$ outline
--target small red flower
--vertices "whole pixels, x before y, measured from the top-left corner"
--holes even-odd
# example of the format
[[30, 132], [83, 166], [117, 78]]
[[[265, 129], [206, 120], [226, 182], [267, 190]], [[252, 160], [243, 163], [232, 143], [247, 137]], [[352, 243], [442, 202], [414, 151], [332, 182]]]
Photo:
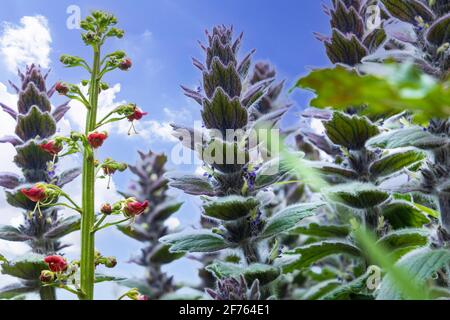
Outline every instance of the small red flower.
[[102, 133], [97, 132], [93, 132], [89, 134], [87, 138], [90, 145], [95, 149], [99, 148], [103, 145], [104, 141], [108, 138], [108, 134], [105, 132], [100, 132]]
[[68, 263], [67, 262], [63, 257], [56, 255], [52, 256], [49, 256], [44, 259], [44, 262], [48, 264], [49, 268], [52, 272], [62, 272], [66, 271], [68, 267]]
[[68, 91], [69, 93], [69, 88], [66, 84], [62, 82], [58, 82], [55, 87], [55, 90], [61, 95], [67, 95]]
[[138, 121], [142, 119], [145, 116], [149, 114], [147, 112], [143, 112], [140, 108], [136, 107], [133, 114], [128, 117], [128, 119], [130, 122], [134, 121]]
[[54, 156], [59, 154], [62, 150], [63, 149], [61, 145], [56, 144], [55, 141], [52, 140], [48, 142], [40, 145], [40, 148], [45, 151]]
[[46, 188], [41, 185], [37, 185], [27, 189], [25, 188], [21, 189], [22, 194], [23, 194], [30, 200], [34, 202], [39, 202], [45, 199], [46, 197]]
[[143, 202], [140, 202], [134, 199], [129, 199], [126, 203], [124, 208], [124, 212], [127, 216], [132, 217], [138, 216], [145, 212], [149, 205], [149, 203], [147, 200]]
[[128, 58], [124, 58], [119, 64], [118, 68], [123, 71], [128, 71], [132, 66], [132, 61], [131, 59], [127, 57]]

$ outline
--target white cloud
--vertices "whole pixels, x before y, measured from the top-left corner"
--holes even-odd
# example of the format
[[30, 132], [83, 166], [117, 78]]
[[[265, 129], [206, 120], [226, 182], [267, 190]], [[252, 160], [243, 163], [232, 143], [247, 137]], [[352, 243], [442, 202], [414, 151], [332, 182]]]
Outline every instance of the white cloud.
[[18, 68], [31, 63], [38, 64], [47, 69], [50, 63], [50, 56], [52, 38], [50, 32], [47, 19], [43, 16], [38, 15], [36, 16], [25, 16], [21, 18], [19, 25], [8, 23], [4, 23], [3, 33], [0, 39], [0, 52], [4, 58], [4, 62], [10, 71], [15, 72]]

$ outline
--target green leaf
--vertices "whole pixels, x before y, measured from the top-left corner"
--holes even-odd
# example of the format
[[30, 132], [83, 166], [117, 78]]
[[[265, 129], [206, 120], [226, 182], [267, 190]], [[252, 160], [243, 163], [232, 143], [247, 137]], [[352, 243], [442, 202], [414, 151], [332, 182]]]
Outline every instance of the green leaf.
[[362, 61], [362, 60], [368, 53], [367, 49], [355, 35], [351, 33], [345, 34], [334, 28], [332, 34], [330, 41], [325, 41], [326, 52], [332, 63], [343, 63], [352, 66], [354, 66]]
[[1, 267], [2, 274], [4, 274], [19, 278], [25, 280], [36, 281], [39, 277], [42, 270], [48, 269], [47, 265], [44, 261], [44, 256], [35, 254], [29, 254], [18, 258], [11, 261], [4, 262]]
[[279, 268], [264, 264], [252, 264], [248, 266], [243, 266], [236, 264], [224, 262], [216, 260], [214, 263], [205, 268], [206, 270], [212, 273], [216, 278], [220, 279], [233, 277], [237, 278], [242, 274], [248, 283], [252, 283], [258, 279], [261, 285], [265, 285], [273, 281], [278, 278], [280, 274], [280, 270]]
[[150, 255], [149, 259], [151, 263], [160, 265], [164, 264], [168, 264], [185, 256], [185, 252], [177, 253], [170, 252], [170, 246], [168, 245], [157, 245], [153, 250]]
[[27, 241], [31, 239], [31, 237], [23, 233], [18, 229], [12, 226], [5, 225], [1, 225], [0, 228], [0, 239], [8, 241], [19, 242], [23, 242]]
[[21, 295], [33, 292], [39, 289], [38, 287], [28, 286], [24, 284], [20, 283], [16, 283], [16, 284], [9, 285], [0, 289], [0, 299], [4, 300], [8, 300], [13, 299]]
[[99, 273], [95, 273], [95, 283], [112, 282], [120, 282], [126, 280], [126, 278], [124, 278], [113, 276], [106, 275]]
[[218, 129], [225, 133], [227, 129], [236, 130], [244, 128], [247, 124], [248, 120], [248, 111], [241, 105], [239, 96], [228, 96], [223, 90], [221, 86], [218, 86], [211, 101], [206, 99], [204, 101], [202, 115], [205, 125], [207, 129]]
[[182, 207], [183, 203], [177, 202], [173, 202], [169, 201], [161, 204], [156, 207], [153, 211], [154, 218], [155, 220], [159, 220], [161, 221], [167, 219], [175, 213]]
[[170, 245], [170, 252], [176, 253], [179, 252], [198, 252], [202, 253], [209, 252], [214, 252], [222, 250], [231, 247], [231, 244], [227, 242], [224, 238], [219, 235], [210, 232], [202, 231], [203, 232], [181, 233], [172, 234], [159, 239], [162, 243]]
[[399, 19], [411, 23], [416, 23], [416, 17], [422, 17], [426, 21], [431, 21], [435, 18], [433, 11], [425, 4], [420, 1], [416, 0], [381, 0], [381, 1], [390, 14]]
[[49, 238], [50, 239], [58, 239], [63, 237], [73, 232], [80, 230], [81, 218], [80, 216], [76, 215], [72, 216], [70, 216], [65, 218], [61, 220], [54, 226], [45, 233], [45, 237]]
[[426, 299], [428, 296], [421, 286], [418, 285], [414, 279], [413, 275], [405, 269], [399, 266], [384, 248], [376, 244], [375, 236], [362, 228], [358, 228], [354, 232], [355, 237], [361, 247], [366, 255], [392, 277], [393, 288], [402, 292], [410, 299]]
[[15, 132], [23, 141], [27, 141], [34, 138], [38, 137], [43, 140], [52, 136], [56, 133], [56, 124], [52, 116], [48, 112], [42, 113], [37, 106], [33, 106], [30, 110], [26, 115], [19, 114], [17, 118], [17, 124]]
[[305, 226], [300, 226], [294, 229], [289, 233], [294, 234], [299, 234], [317, 237], [322, 238], [346, 238], [350, 233], [350, 227], [346, 225], [320, 225], [316, 223], [312, 223]]
[[[434, 273], [450, 263], [450, 251], [446, 249], [433, 250], [428, 248], [413, 251], [403, 257], [396, 265], [398, 267], [408, 273], [417, 285], [424, 289], [426, 280], [430, 279]], [[382, 281], [377, 297], [378, 300], [398, 300], [404, 298], [404, 291], [395, 285], [395, 281], [392, 274], [388, 274]]]
[[427, 217], [425, 212], [419, 208], [414, 204], [406, 201], [400, 200], [391, 201], [391, 202], [383, 208], [382, 215], [388, 220], [390, 225], [395, 229], [399, 229], [409, 227], [418, 228], [430, 223], [430, 219]]
[[350, 106], [368, 105], [364, 112], [371, 115], [392, 114], [406, 110], [417, 111], [416, 119], [423, 121], [433, 118], [447, 118], [450, 114], [450, 90], [448, 90], [448, 82], [439, 82], [431, 77], [422, 73], [410, 64], [392, 65], [383, 65], [377, 64], [377, 70], [380, 75], [367, 74], [361, 77], [357, 71], [338, 66], [332, 69], [315, 70], [305, 77], [299, 80], [297, 86], [301, 88], [310, 89], [316, 93], [317, 97], [311, 101], [311, 105], [320, 108], [325, 108], [332, 106], [340, 110], [345, 110]]
[[397, 172], [401, 170], [409, 168], [422, 162], [428, 157], [424, 152], [413, 150], [409, 150], [407, 151], [403, 151], [390, 154], [372, 163], [369, 169], [371, 175], [375, 177], [383, 177], [388, 176]]
[[316, 210], [317, 210], [325, 205], [323, 202], [314, 203], [293, 205], [284, 209], [267, 220], [267, 222], [259, 238], [269, 238], [290, 230], [296, 227], [302, 220], [306, 218], [314, 215]]
[[340, 166], [335, 164], [326, 162], [318, 161], [306, 161], [305, 159], [305, 163], [312, 168], [313, 168], [317, 169], [320, 173], [326, 176], [334, 175], [345, 179], [353, 180], [357, 180], [358, 178], [358, 173], [353, 170], [346, 168]]
[[426, 37], [429, 42], [439, 47], [445, 43], [450, 41], [450, 13], [447, 14], [434, 22], [429, 28], [426, 34]]
[[355, 183], [351, 184], [339, 185], [338, 186], [329, 188], [326, 192], [329, 198], [334, 201], [353, 208], [360, 209], [364, 209], [371, 208], [375, 206], [379, 205], [384, 202], [389, 198], [389, 194], [381, 190], [377, 187], [371, 184]]
[[296, 248], [294, 250], [286, 252], [285, 255], [293, 255], [292, 259], [287, 260], [285, 264], [281, 259], [280, 262], [284, 273], [288, 273], [306, 268], [315, 263], [327, 257], [338, 254], [344, 254], [356, 257], [362, 256], [359, 249], [353, 245], [347, 242], [333, 241], [323, 241]]
[[317, 284], [309, 288], [302, 294], [301, 299], [304, 300], [318, 300], [341, 285], [341, 282], [335, 279], [331, 279], [326, 281], [320, 282]]
[[170, 181], [169, 185], [173, 188], [179, 189], [183, 190], [186, 194], [197, 196], [199, 195], [214, 196], [215, 192], [209, 180], [205, 177], [195, 175], [173, 174], [167, 174], [166, 176]]
[[377, 244], [382, 246], [390, 250], [390, 255], [396, 260], [407, 253], [415, 249], [428, 245], [429, 241], [430, 234], [428, 230], [422, 229], [411, 229], [407, 229], [397, 230], [389, 233], [376, 242]]
[[385, 148], [386, 149], [392, 149], [406, 147], [414, 147], [426, 150], [440, 148], [448, 143], [448, 138], [432, 134], [420, 127], [414, 126], [412, 127], [389, 131], [379, 135], [371, 139], [367, 142], [368, 146]]
[[357, 115], [350, 116], [340, 112], [334, 112], [332, 120], [324, 123], [324, 124], [328, 138], [335, 144], [351, 150], [359, 150], [365, 146], [367, 140], [379, 134], [380, 132], [377, 126], [371, 123], [370, 120], [365, 117], [355, 116]]
[[243, 218], [247, 216], [259, 205], [259, 201], [254, 198], [246, 198], [238, 196], [229, 196], [227, 197], [219, 198], [216, 200], [208, 201], [203, 204], [204, 213], [206, 216], [226, 221], [232, 221], [238, 219]]
[[374, 273], [369, 269], [365, 274], [348, 283], [339, 286], [321, 298], [323, 300], [344, 300], [348, 299], [353, 294], [358, 294], [363, 290], [367, 288], [367, 279]]

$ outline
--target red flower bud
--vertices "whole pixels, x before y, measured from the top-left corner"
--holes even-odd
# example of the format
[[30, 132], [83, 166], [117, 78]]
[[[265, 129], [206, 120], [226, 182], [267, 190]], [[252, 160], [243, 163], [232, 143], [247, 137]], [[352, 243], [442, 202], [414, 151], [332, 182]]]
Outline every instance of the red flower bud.
[[41, 144], [40, 147], [43, 150], [49, 153], [54, 156], [59, 154], [62, 150], [63, 149], [62, 146], [56, 144], [55, 141], [52, 140], [47, 143]]
[[68, 263], [67, 262], [63, 257], [55, 255], [56, 256], [49, 256], [44, 259], [44, 262], [48, 264], [49, 268], [52, 272], [61, 272], [66, 271], [68, 267]]
[[106, 268], [114, 268], [117, 264], [117, 259], [114, 257], [108, 257], [105, 262], [104, 264]]
[[69, 93], [69, 88], [66, 84], [62, 82], [58, 82], [55, 87], [55, 90], [61, 95], [67, 95], [68, 91]]
[[54, 273], [48, 270], [43, 270], [41, 273], [39, 278], [41, 282], [45, 283], [49, 283], [54, 281], [55, 277]]
[[127, 57], [128, 58], [124, 58], [119, 64], [118, 68], [123, 71], [127, 71], [132, 67], [132, 63], [131, 59]]
[[36, 185], [28, 189], [25, 188], [21, 189], [21, 193], [25, 195], [28, 199], [34, 202], [39, 202], [45, 199], [46, 197], [46, 190], [44, 186], [40, 185]]
[[143, 112], [141, 109], [136, 107], [133, 114], [128, 117], [128, 119], [131, 123], [131, 121], [136, 121], [140, 120], [145, 116], [149, 114], [147, 112]]
[[112, 214], [112, 208], [110, 204], [103, 204], [101, 208], [101, 213], [105, 215], [109, 215]]
[[149, 205], [149, 203], [147, 200], [143, 202], [140, 202], [134, 199], [129, 199], [125, 204], [124, 211], [125, 215], [129, 217], [133, 217], [138, 216], [145, 212]]
[[108, 138], [108, 134], [105, 132], [100, 133], [98, 132], [93, 132], [89, 134], [87, 138], [90, 145], [95, 149], [99, 148], [103, 145], [104, 141]]

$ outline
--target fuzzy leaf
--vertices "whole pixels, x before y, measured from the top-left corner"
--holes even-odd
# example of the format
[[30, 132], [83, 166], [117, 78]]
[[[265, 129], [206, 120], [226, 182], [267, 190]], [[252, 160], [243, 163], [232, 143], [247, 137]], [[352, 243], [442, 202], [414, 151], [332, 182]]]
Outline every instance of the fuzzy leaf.
[[323, 300], [348, 300], [351, 295], [359, 293], [367, 288], [367, 281], [370, 276], [372, 276], [372, 272], [369, 270], [363, 275], [348, 283], [342, 285], [336, 288], [321, 298]]
[[390, 154], [372, 163], [369, 169], [371, 175], [378, 178], [391, 175], [401, 170], [409, 168], [420, 163], [426, 159], [427, 155], [423, 152], [418, 151], [414, 150], [409, 150], [407, 151], [403, 151]]
[[429, 9], [427, 5], [422, 2], [418, 0], [381, 0], [382, 4], [386, 7], [390, 14], [399, 19], [411, 23], [416, 23], [416, 17], [422, 17], [426, 21], [432, 21], [434, 18], [434, 14], [431, 9]]
[[226, 134], [227, 129], [233, 130], [242, 129], [247, 125], [248, 119], [248, 111], [242, 106], [238, 97], [231, 98], [225, 93], [220, 86], [215, 92], [211, 101], [204, 99], [202, 115], [206, 128], [211, 129], [217, 129]]
[[25, 280], [36, 281], [39, 277], [42, 270], [46, 270], [48, 267], [44, 260], [44, 256], [35, 254], [29, 254], [10, 261], [4, 262], [1, 267], [2, 274], [8, 275], [19, 278]]
[[63, 219], [59, 221], [57, 225], [48, 230], [45, 234], [45, 238], [46, 237], [50, 239], [56, 239], [61, 238], [71, 233], [80, 229], [81, 217], [77, 215], [73, 216], [71, 216]]
[[73, 181], [78, 177], [79, 177], [81, 173], [81, 169], [79, 168], [75, 168], [65, 171], [60, 175], [59, 174], [57, 185], [60, 187], [62, 187], [69, 183]]
[[18, 109], [19, 113], [23, 115], [28, 113], [32, 107], [37, 106], [41, 112], [51, 112], [51, 104], [46, 93], [47, 92], [40, 92], [40, 91], [33, 82], [29, 82], [26, 87], [23, 91], [19, 93], [18, 105]]
[[292, 234], [300, 234], [305, 235], [322, 238], [346, 238], [350, 233], [350, 227], [346, 225], [320, 225], [316, 223], [312, 223], [308, 225], [298, 227], [291, 231]]
[[19, 138], [25, 141], [38, 137], [41, 139], [45, 139], [52, 136], [56, 133], [56, 124], [54, 120], [48, 112], [42, 113], [37, 106], [33, 106], [29, 112], [25, 115], [18, 115], [16, 128], [15, 132]]
[[169, 218], [170, 216], [174, 214], [182, 207], [183, 203], [177, 202], [167, 201], [163, 203], [154, 208], [153, 213], [154, 219], [157, 220], [162, 221]]
[[328, 138], [335, 144], [351, 150], [359, 150], [364, 147], [367, 140], [379, 134], [380, 132], [377, 126], [371, 123], [370, 120], [365, 117], [351, 116], [339, 112], [335, 112], [331, 121], [327, 122], [324, 124]]
[[354, 66], [361, 62], [364, 57], [368, 54], [368, 50], [354, 34], [350, 34], [346, 35], [338, 30], [333, 28], [332, 36], [330, 40], [325, 41], [326, 52], [332, 63], [343, 63], [352, 66]]
[[237, 264], [229, 263], [217, 260], [206, 268], [206, 270], [212, 273], [217, 279], [221, 279], [233, 277], [238, 278], [243, 275], [247, 283], [252, 283], [258, 279], [261, 285], [265, 285], [273, 281], [278, 278], [280, 274], [280, 270], [279, 268], [264, 264], [253, 264], [244, 267]]
[[337, 176], [346, 179], [355, 180], [358, 178], [358, 174], [353, 170], [331, 163], [318, 161], [305, 161], [309, 166], [316, 169], [321, 173], [327, 176]]
[[112, 282], [120, 282], [126, 280], [126, 278], [117, 277], [113, 276], [110, 276], [99, 273], [95, 273], [95, 283]]
[[[431, 278], [433, 274], [443, 267], [450, 263], [450, 251], [447, 249], [432, 250], [427, 248], [413, 251], [406, 255], [397, 262], [396, 266], [407, 272], [418, 285], [424, 285], [426, 281]], [[389, 274], [383, 278], [377, 296], [377, 300], [401, 300], [403, 294], [397, 287]]]
[[0, 143], [9, 143], [15, 147], [20, 145], [23, 144], [23, 141], [16, 136], [12, 136], [8, 135], [0, 138]]
[[320, 202], [316, 203], [298, 204], [286, 208], [268, 219], [266, 224], [260, 236], [262, 238], [268, 238], [273, 237], [282, 233], [289, 231], [294, 228], [304, 219], [311, 216], [315, 215], [315, 211], [324, 206], [324, 203]]
[[209, 180], [205, 177], [194, 175], [167, 174], [166, 176], [170, 181], [169, 185], [174, 188], [181, 189], [186, 193], [190, 195], [199, 195], [214, 196], [215, 194], [214, 190]]
[[353, 208], [360, 209], [370, 208], [378, 205], [384, 202], [389, 198], [389, 194], [381, 190], [377, 187], [370, 184], [356, 183], [351, 183], [353, 184], [341, 185], [327, 189], [327, 194], [331, 200], [345, 205]]
[[228, 99], [240, 98], [242, 89], [242, 85], [240, 77], [238, 73], [234, 64], [230, 64], [226, 66], [218, 59], [215, 57], [213, 60], [210, 71], [203, 74], [205, 92], [208, 98], [210, 99], [216, 94], [216, 90], [220, 89], [224, 93], [230, 98]]
[[426, 36], [427, 40], [431, 43], [437, 46], [440, 46], [445, 43], [450, 41], [450, 13], [447, 14], [436, 21], [435, 21], [428, 30]]
[[20, 184], [20, 176], [17, 175], [13, 173], [0, 173], [0, 187], [3, 187], [7, 189], [13, 189], [19, 186]]
[[0, 289], [0, 300], [8, 300], [13, 299], [21, 295], [33, 292], [39, 289], [38, 288], [38, 287], [29, 286], [22, 283], [17, 283], [6, 286]]
[[31, 140], [26, 144], [16, 148], [17, 154], [14, 158], [14, 162], [23, 170], [25, 176], [29, 182], [36, 182], [45, 181], [48, 179], [47, 168], [47, 163], [53, 160], [53, 157], [48, 153], [43, 150], [37, 145], [35, 141]]
[[427, 230], [421, 229], [401, 229], [389, 233], [380, 239], [377, 244], [381, 245], [389, 249], [390, 255], [397, 259], [409, 252], [420, 247], [426, 246], [429, 242], [428, 238], [430, 234]]
[[23, 233], [18, 229], [12, 226], [5, 225], [1, 225], [0, 228], [0, 239], [8, 241], [17, 242], [23, 242], [27, 241], [31, 239], [31, 237]]
[[189, 233], [178, 233], [169, 235], [162, 238], [160, 240], [162, 243], [170, 245], [170, 252], [215, 252], [230, 247], [230, 245], [224, 238], [219, 235], [208, 232], [193, 232]]
[[383, 216], [388, 220], [390, 225], [395, 229], [408, 228], [406, 227], [418, 228], [422, 227], [426, 224], [430, 223], [430, 219], [426, 215], [425, 213], [413, 204], [409, 202], [400, 200], [396, 200], [391, 202], [383, 208]]
[[294, 255], [293, 259], [288, 261], [285, 265], [281, 260], [283, 272], [288, 273], [306, 268], [315, 263], [327, 257], [338, 254], [344, 254], [359, 257], [361, 254], [360, 250], [352, 244], [346, 242], [330, 241], [322, 241], [324, 242], [313, 243], [293, 250], [285, 253], [287, 255]]
[[214, 218], [225, 221], [231, 221], [242, 218], [247, 216], [259, 205], [259, 201], [254, 198], [246, 198], [238, 196], [228, 196], [230, 197], [219, 198], [216, 200], [208, 201], [203, 204], [204, 213], [206, 216]]
[[151, 263], [158, 264], [156, 265], [168, 264], [185, 256], [185, 252], [177, 253], [170, 252], [170, 246], [168, 245], [157, 245], [153, 250], [149, 258]]
[[319, 300], [341, 285], [341, 281], [334, 279], [330, 279], [332, 280], [323, 281], [307, 289], [301, 296], [301, 300]]
[[448, 143], [448, 139], [444, 137], [440, 136], [434, 135], [420, 127], [409, 127], [384, 133], [369, 140], [367, 144], [368, 146], [379, 147], [388, 149], [392, 149], [406, 147], [415, 147], [421, 149], [427, 150], [441, 147]]

